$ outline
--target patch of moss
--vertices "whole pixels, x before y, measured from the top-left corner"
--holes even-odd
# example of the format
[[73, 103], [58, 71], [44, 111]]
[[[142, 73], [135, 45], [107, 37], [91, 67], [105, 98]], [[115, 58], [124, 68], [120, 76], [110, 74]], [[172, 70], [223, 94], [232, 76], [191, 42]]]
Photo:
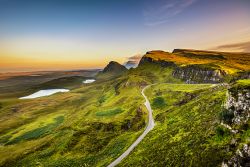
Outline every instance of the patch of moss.
[[154, 98], [153, 101], [152, 105], [153, 109], [160, 109], [166, 106], [166, 103], [163, 97], [157, 96], [159, 97]]
[[232, 120], [234, 117], [234, 113], [232, 109], [226, 110], [228, 109], [224, 109], [219, 113], [219, 117], [220, 121], [224, 121], [223, 122], [230, 125], [231, 123], [232, 125]]
[[55, 122], [39, 128], [26, 132], [23, 134], [17, 137], [6, 143], [8, 145], [15, 144], [21, 141], [28, 140], [36, 139], [45, 135], [51, 132], [58, 126], [63, 122], [64, 118], [64, 116], [59, 116], [59, 117], [54, 118]]
[[105, 116], [113, 116], [119, 114], [123, 112], [123, 110], [119, 108], [115, 108], [117, 109], [106, 110], [104, 111], [100, 111], [96, 112], [96, 116], [100, 117]]

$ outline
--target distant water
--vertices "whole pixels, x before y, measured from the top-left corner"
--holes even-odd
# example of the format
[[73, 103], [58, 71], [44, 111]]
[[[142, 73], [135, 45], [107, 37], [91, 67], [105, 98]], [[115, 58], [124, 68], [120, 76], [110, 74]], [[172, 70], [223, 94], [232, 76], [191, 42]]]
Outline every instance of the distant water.
[[92, 83], [96, 81], [95, 79], [86, 79], [86, 80], [82, 82], [85, 84]]
[[45, 90], [41, 90], [34, 93], [28, 96], [25, 96], [18, 99], [32, 99], [45, 96], [49, 96], [56, 93], [61, 92], [69, 92], [69, 90], [67, 89], [49, 89]]

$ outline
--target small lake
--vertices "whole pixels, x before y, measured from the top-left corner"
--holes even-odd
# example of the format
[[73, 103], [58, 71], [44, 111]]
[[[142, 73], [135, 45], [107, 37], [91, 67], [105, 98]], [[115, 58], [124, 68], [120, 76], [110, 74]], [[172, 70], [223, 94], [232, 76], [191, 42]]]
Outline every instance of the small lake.
[[96, 81], [95, 79], [86, 79], [86, 80], [82, 82], [85, 84], [87, 84], [92, 83]]
[[53, 95], [53, 94], [61, 92], [69, 92], [69, 90], [67, 89], [49, 89], [45, 90], [41, 90], [34, 93], [30, 95], [19, 98], [20, 99], [32, 99], [41, 97]]

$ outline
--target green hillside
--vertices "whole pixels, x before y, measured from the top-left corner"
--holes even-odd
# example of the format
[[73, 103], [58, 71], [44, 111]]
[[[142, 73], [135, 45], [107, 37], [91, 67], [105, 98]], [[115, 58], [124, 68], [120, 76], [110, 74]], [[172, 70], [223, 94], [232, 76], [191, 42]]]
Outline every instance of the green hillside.
[[[243, 99], [239, 104], [248, 102], [249, 79], [233, 80], [229, 83], [225, 80], [210, 81], [218, 76], [215, 72], [209, 78], [204, 74], [211, 75], [205, 66], [185, 69], [179, 64], [173, 64], [163, 59], [151, 61], [146, 54], [137, 68], [128, 70], [116, 63], [112, 63], [95, 77], [97, 81], [90, 84], [83, 84], [82, 80], [89, 77], [77, 77], [73, 76], [59, 78], [44, 82], [38, 85], [27, 87], [27, 93], [32, 93], [40, 89], [55, 88], [69, 88], [70, 92], [57, 94], [30, 100], [21, 100], [17, 99], [24, 93], [17, 90], [10, 97], [2, 95], [0, 101], [0, 166], [91, 166], [107, 166], [117, 158], [143, 133], [148, 121], [148, 112], [144, 104], [145, 100], [140, 92], [146, 85], [151, 85], [145, 92], [153, 110], [153, 115], [156, 125], [139, 144], [118, 166], [220, 166], [224, 160], [228, 160], [235, 155], [237, 149], [241, 149], [243, 144], [250, 142], [249, 121], [241, 125], [232, 124], [235, 115], [231, 114], [231, 108], [226, 109], [225, 104], [230, 94], [234, 95], [236, 100]], [[230, 125], [238, 131], [233, 133], [223, 125], [227, 120], [232, 121]], [[187, 84], [186, 76], [195, 78], [199, 77], [195, 84]], [[220, 56], [218, 55], [212, 60], [220, 61]], [[204, 82], [199, 82], [202, 77], [209, 79]], [[182, 56], [189, 60], [189, 54]], [[190, 59], [201, 59], [195, 56]], [[237, 142], [232, 145], [233, 140]]]
[[[226, 90], [224, 87], [211, 85], [169, 84], [157, 84], [146, 91], [147, 96], [150, 98], [150, 102], [154, 110], [154, 115], [156, 122], [156, 126], [152, 131], [137, 148], [120, 166], [203, 166], [215, 166], [220, 165], [223, 159], [233, 154], [234, 153], [227, 150], [227, 145], [230, 145], [231, 138], [229, 134], [222, 135], [218, 134], [216, 130], [219, 125], [218, 115], [222, 109], [222, 104], [224, 103], [226, 95]], [[157, 104], [157, 99], [162, 98], [161, 104]]]
[[62, 93], [47, 97], [30, 100], [18, 100], [15, 104], [7, 105], [0, 110], [0, 114], [2, 121], [0, 122], [1, 136], [0, 140], [1, 144], [0, 152], [1, 156], [0, 161], [1, 165], [8, 166], [16, 166], [23, 165], [34, 166], [39, 164], [44, 165], [60, 166], [71, 165], [89, 164], [89, 166], [98, 165], [106, 165], [125, 150], [141, 132], [146, 123], [146, 112], [143, 103], [143, 99], [141, 96], [139, 87], [128, 87], [120, 89], [117, 85], [118, 79], [113, 81], [88, 85], [72, 91], [69, 93]]

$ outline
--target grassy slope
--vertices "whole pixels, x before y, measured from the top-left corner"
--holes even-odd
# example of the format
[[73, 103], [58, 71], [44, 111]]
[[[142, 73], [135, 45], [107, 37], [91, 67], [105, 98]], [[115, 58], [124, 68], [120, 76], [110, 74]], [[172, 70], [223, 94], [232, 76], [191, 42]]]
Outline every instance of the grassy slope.
[[170, 68], [162, 67], [160, 66], [155, 64], [149, 63], [143, 63], [145, 64], [129, 71], [127, 76], [130, 80], [132, 82], [137, 82], [140, 80], [145, 81], [148, 83], [146, 84], [155, 83], [183, 83], [181, 80], [177, 79], [172, 76], [173, 68], [169, 67]]
[[249, 89], [250, 83], [250, 79], [240, 79], [242, 80], [238, 80], [234, 86], [235, 87], [243, 87], [241, 88], [248, 87]]
[[53, 166], [65, 166], [85, 164], [91, 166], [99, 166], [106, 165], [123, 152], [136, 138], [142, 131], [145, 125], [146, 116], [142, 98], [139, 87], [133, 86], [134, 87], [116, 86], [121, 81], [119, 79], [111, 81], [107, 81], [104, 83], [96, 83], [83, 86], [68, 93], [61, 93], [48, 97], [31, 100], [17, 100], [9, 102], [5, 101], [0, 111], [0, 116], [1, 120], [0, 125], [1, 142], [0, 153], [0, 165], [11, 166], [25, 165], [32, 166], [38, 165]]
[[83, 85], [82, 81], [89, 78], [87, 74], [85, 77], [81, 76], [73, 76], [65, 77], [54, 79], [52, 78], [51, 80], [47, 81], [45, 80], [48, 80], [47, 76], [41, 76], [41, 78], [37, 79], [38, 78], [31, 79], [33, 78], [28, 78], [25, 80], [35, 80], [33, 81], [28, 81], [32, 83], [33, 84], [28, 84], [24, 86], [23, 80], [24, 80], [23, 76], [20, 77], [23, 77], [19, 80], [15, 78], [14, 77], [13, 82], [16, 84], [12, 84], [9, 88], [6, 84], [11, 81], [6, 81], [2, 80], [2, 83], [0, 83], [1, 90], [0, 91], [0, 108], [9, 105], [18, 103], [21, 101], [17, 98], [29, 95], [39, 90], [44, 89], [52, 89], [56, 88], [75, 89], [80, 87]]
[[[109, 81], [104, 79], [91, 84], [82, 86], [68, 93], [60, 93], [52, 96], [30, 100], [19, 100], [15, 97], [1, 100], [0, 115], [1, 120], [0, 125], [0, 132], [1, 136], [0, 141], [2, 145], [0, 148], [0, 164], [12, 166], [25, 164], [33, 166], [37, 164], [46, 165], [74, 165], [85, 164], [91, 166], [99, 166], [106, 165], [122, 153], [136, 138], [141, 133], [145, 127], [146, 121], [146, 110], [143, 104], [144, 100], [140, 92], [142, 87], [153, 82], [181, 82], [171, 77], [172, 69], [168, 69], [153, 65], [146, 65], [137, 69], [131, 70], [126, 74], [116, 79]], [[41, 88], [53, 85], [65, 86], [66, 82], [59, 82], [61, 79], [40, 85]], [[73, 82], [73, 85], [77, 83]]]
[[[216, 133], [216, 129], [219, 123], [217, 118], [226, 96], [226, 89], [222, 87], [210, 87], [211, 85], [183, 85], [160, 84], [161, 85], [156, 85], [146, 91], [146, 95], [148, 96], [153, 108], [154, 115], [156, 122], [156, 126], [146, 137], [132, 153], [127, 159], [122, 162], [119, 166], [215, 166], [220, 165], [223, 158], [230, 157], [233, 153], [233, 151], [227, 149], [232, 137], [231, 135], [226, 133], [222, 136]], [[163, 98], [164, 102], [160, 101], [164, 105], [155, 105], [155, 99], [160, 97]]]

